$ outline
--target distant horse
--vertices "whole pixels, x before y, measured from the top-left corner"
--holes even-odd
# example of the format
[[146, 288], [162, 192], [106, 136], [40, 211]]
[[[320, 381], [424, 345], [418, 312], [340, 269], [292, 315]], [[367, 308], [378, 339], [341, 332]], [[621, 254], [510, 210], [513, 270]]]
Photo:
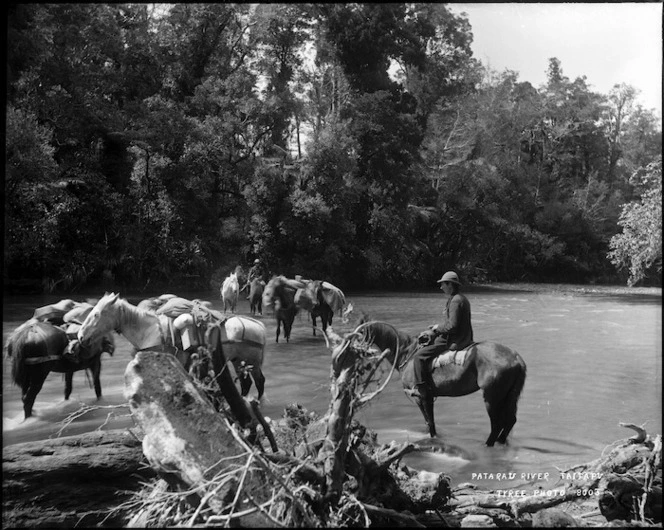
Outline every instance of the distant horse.
[[252, 315], [258, 314], [262, 316], [262, 298], [266, 283], [262, 279], [258, 278], [254, 278], [249, 285], [249, 293], [248, 298], [250, 305], [250, 311]]
[[[115, 330], [122, 334], [137, 350], [146, 350], [150, 349], [174, 352], [187, 371], [191, 362], [191, 354], [178, 348], [173, 342], [173, 319], [166, 314], [159, 315], [152, 311], [140, 309], [112, 293], [103, 296], [88, 315], [77, 334], [82, 345], [111, 330]], [[222, 313], [207, 309], [205, 302], [194, 303], [190, 302], [191, 306], [203, 311], [212, 319], [221, 323], [221, 350], [227, 360], [233, 363], [237, 374], [243, 373], [245, 368], [249, 371], [252, 377], [240, 377], [242, 397], [247, 395], [253, 379], [260, 399], [264, 392], [265, 378], [262, 371], [266, 338], [264, 324], [250, 317], [234, 316], [224, 320]], [[214, 356], [218, 350], [214, 349], [212, 361], [218, 377], [223, 365]], [[174, 298], [168, 302], [184, 307], [187, 300]]]
[[321, 319], [322, 328], [324, 333], [326, 332], [328, 325], [331, 325], [334, 314], [338, 309], [341, 315], [345, 302], [345, 297], [342, 291], [331, 284], [327, 282], [319, 280], [302, 280], [305, 286], [297, 290], [295, 297], [295, 302], [299, 308], [309, 311], [312, 320], [313, 334], [315, 336], [317, 327], [316, 322], [317, 318]]
[[[455, 397], [468, 395], [482, 388], [486, 408], [490, 419], [491, 431], [485, 445], [492, 446], [497, 442], [504, 444], [516, 421], [517, 404], [526, 379], [526, 364], [517, 352], [505, 346], [491, 342], [480, 342], [470, 345], [462, 365], [452, 361], [441, 364], [434, 363], [432, 375], [434, 386], [423, 398], [414, 398], [423, 415], [431, 437], [436, 436], [436, 432], [433, 408], [434, 396], [450, 396]], [[359, 335], [382, 350], [389, 348], [390, 352], [386, 358], [391, 362], [395, 362], [401, 378], [404, 389], [408, 394], [414, 386], [413, 355], [418, 347], [418, 340], [405, 333], [397, 331], [393, 326], [382, 322], [367, 322], [367, 317], [363, 317], [360, 324], [337, 348], [344, 347], [351, 338]]]
[[295, 303], [294, 298], [297, 289], [303, 286], [302, 282], [295, 280], [291, 280], [283, 276], [274, 276], [267, 284], [264, 290], [262, 300], [262, 305], [267, 308], [274, 307], [274, 313], [277, 321], [276, 334], [276, 343], [279, 339], [281, 326], [283, 325], [284, 335], [288, 343], [289, 341], [293, 322], [298, 311], [298, 307]]
[[224, 306], [224, 314], [229, 308], [232, 313], [235, 313], [239, 294], [239, 283], [236, 272], [233, 272], [225, 279], [221, 288], [221, 295]]
[[[101, 362], [101, 354], [105, 351], [112, 356], [114, 347], [110, 336], [102, 335], [84, 349], [77, 340], [69, 341], [67, 334], [63, 329], [48, 322], [41, 322], [33, 318], [18, 327], [7, 340], [6, 348], [8, 357], [12, 358], [12, 381], [21, 388], [25, 419], [31, 417], [34, 403], [48, 375], [51, 371], [65, 374], [65, 400], [68, 400], [72, 392], [73, 382], [73, 373], [80, 370], [90, 370], [97, 399], [101, 398], [102, 393], [100, 380]], [[78, 352], [80, 362], [74, 362], [72, 358], [63, 355], [69, 348], [81, 348]]]

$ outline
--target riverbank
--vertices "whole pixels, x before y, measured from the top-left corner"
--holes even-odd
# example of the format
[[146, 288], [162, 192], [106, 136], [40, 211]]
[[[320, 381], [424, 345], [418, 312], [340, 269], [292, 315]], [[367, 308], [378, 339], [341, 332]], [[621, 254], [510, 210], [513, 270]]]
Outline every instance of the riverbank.
[[482, 283], [469, 285], [464, 288], [467, 290], [499, 290], [512, 291], [539, 292], [543, 293], [548, 292], [613, 295], [633, 295], [662, 297], [662, 287], [633, 287], [614, 285], [595, 285], [534, 283], [510, 283], [496, 282], [494, 283]]

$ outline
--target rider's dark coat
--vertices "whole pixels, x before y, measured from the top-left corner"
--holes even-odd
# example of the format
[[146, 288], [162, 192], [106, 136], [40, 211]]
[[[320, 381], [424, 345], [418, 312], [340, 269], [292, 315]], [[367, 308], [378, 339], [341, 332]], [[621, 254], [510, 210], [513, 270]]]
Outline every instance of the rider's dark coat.
[[434, 331], [443, 336], [447, 336], [447, 341], [448, 349], [453, 350], [460, 350], [473, 343], [473, 331], [471, 321], [471, 310], [470, 303], [466, 297], [459, 292], [448, 298], [445, 309], [443, 313], [443, 319], [442, 323], [434, 327]]

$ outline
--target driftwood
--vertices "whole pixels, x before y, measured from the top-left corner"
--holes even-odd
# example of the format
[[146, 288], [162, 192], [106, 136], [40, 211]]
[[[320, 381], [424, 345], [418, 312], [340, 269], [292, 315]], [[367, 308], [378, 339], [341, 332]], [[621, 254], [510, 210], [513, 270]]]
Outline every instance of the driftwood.
[[63, 437], [42, 442], [29, 442], [3, 447], [3, 507], [2, 514], [3, 528], [14, 527], [35, 528], [108, 526], [113, 527], [123, 526], [131, 514], [116, 509], [118, 505], [129, 498], [132, 492], [138, 490], [143, 482], [153, 479], [157, 474], [148, 466], [142, 451], [140, 441], [128, 431], [117, 430], [91, 432], [83, 435]]
[[[560, 485], [550, 490], [511, 498], [493, 491], [483, 492], [473, 491], [472, 485], [463, 485], [458, 488], [450, 504], [456, 516], [471, 514], [485, 515], [495, 520], [508, 518], [517, 523], [530, 519], [536, 521], [542, 519], [529, 516], [559, 505], [591, 501], [595, 508], [584, 516], [597, 518], [597, 526], [605, 526], [609, 520], [636, 521], [643, 525], [661, 523], [662, 490], [661, 435], [649, 437], [642, 428], [636, 427], [637, 435], [619, 443], [605, 455], [591, 462], [560, 471]], [[632, 424], [619, 424], [624, 427], [635, 428]]]

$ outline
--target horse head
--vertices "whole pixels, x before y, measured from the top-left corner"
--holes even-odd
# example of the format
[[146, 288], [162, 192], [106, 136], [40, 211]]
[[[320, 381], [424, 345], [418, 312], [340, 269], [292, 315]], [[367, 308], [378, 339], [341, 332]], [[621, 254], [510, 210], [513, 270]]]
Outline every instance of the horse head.
[[117, 327], [117, 309], [118, 305], [116, 303], [119, 299], [119, 294], [111, 293], [106, 293], [97, 303], [89, 313], [83, 322], [77, 336], [80, 343], [85, 347], [113, 330]]
[[292, 283], [295, 280], [288, 280], [285, 276], [281, 275], [279, 276], [275, 276], [268, 282], [263, 291], [262, 300], [263, 306], [268, 307], [272, 307], [278, 299], [281, 308], [290, 307], [293, 303], [294, 296], [297, 289]]
[[320, 281], [316, 280], [311, 280], [303, 281], [299, 280], [303, 283], [303, 287], [298, 287], [294, 296], [294, 301], [298, 307], [307, 311], [312, 311], [316, 305], [318, 305], [322, 299], [320, 292]]

